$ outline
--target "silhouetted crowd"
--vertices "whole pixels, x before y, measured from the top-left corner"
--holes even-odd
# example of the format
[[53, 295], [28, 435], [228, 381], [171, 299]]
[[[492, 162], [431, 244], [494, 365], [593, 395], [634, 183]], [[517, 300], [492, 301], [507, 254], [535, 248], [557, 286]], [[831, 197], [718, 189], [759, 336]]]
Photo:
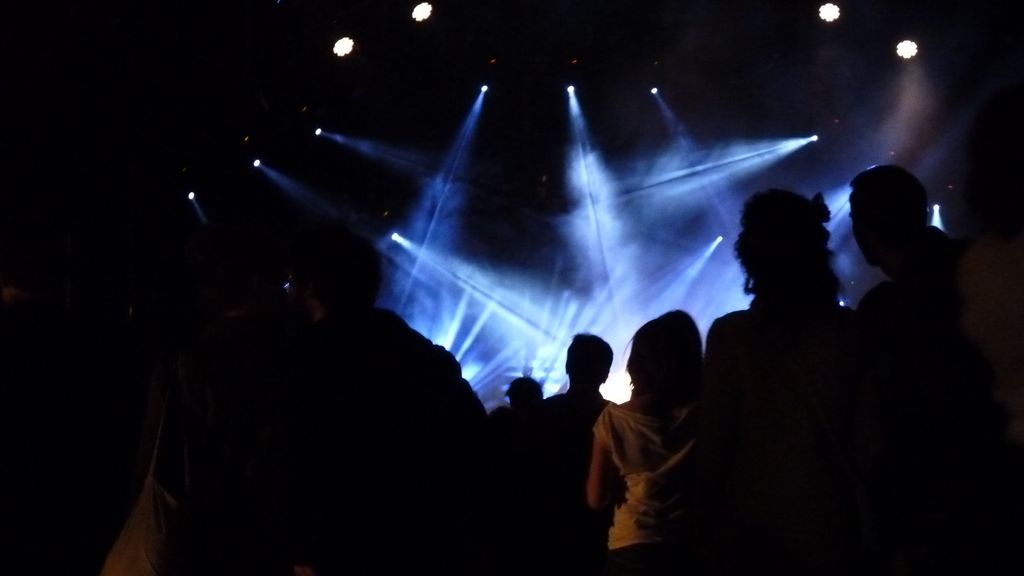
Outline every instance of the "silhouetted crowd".
[[705, 342], [688, 312], [671, 309], [639, 326], [630, 342], [626, 367], [633, 393], [624, 404], [608, 403], [599, 392], [613, 364], [613, 348], [597, 334], [579, 333], [567, 345], [568, 392], [544, 398], [541, 384], [527, 375], [508, 383], [508, 404], [487, 413], [452, 353], [424, 337], [393, 312], [375, 306], [383, 279], [380, 256], [368, 240], [340, 227], [305, 229], [283, 254], [258, 230], [206, 227], [186, 248], [202, 321], [155, 357], [123, 361], [137, 345], [115, 328], [96, 330], [72, 315], [60, 301], [61, 247], [29, 234], [5, 239], [0, 277], [0, 375], [7, 503], [2, 514], [10, 574], [134, 576], [407, 574], [556, 575], [1006, 575], [1024, 572], [1024, 196], [1019, 189], [1019, 147], [1007, 145], [1024, 132], [1024, 85], [998, 91], [978, 115], [968, 142], [966, 198], [983, 230], [973, 239], [953, 239], [928, 223], [928, 194], [916, 175], [897, 165], [877, 165], [852, 177], [849, 198], [854, 237], [866, 260], [889, 278], [868, 292], [855, 309], [839, 304], [839, 282], [831, 267], [825, 200], [777, 188], [756, 192], [745, 203], [735, 250], [752, 303], [713, 322]]

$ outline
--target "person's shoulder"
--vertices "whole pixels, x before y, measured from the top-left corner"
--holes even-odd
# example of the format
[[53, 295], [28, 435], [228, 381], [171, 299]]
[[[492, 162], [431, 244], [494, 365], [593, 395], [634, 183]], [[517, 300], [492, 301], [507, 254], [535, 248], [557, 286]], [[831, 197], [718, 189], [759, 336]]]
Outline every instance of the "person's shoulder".
[[727, 329], [735, 326], [739, 326], [753, 322], [753, 313], [749, 310], [737, 310], [725, 314], [714, 320], [712, 324], [712, 328], [723, 329]]
[[394, 311], [382, 308], [372, 308], [364, 313], [365, 322], [377, 330], [392, 333], [416, 334], [422, 336], [414, 329], [400, 316]]
[[423, 334], [408, 324], [403, 318], [393, 311], [380, 308], [373, 308], [366, 313], [365, 320], [367, 330], [373, 334], [373, 339], [387, 344], [407, 353], [419, 352], [420, 354], [431, 358], [440, 357], [447, 354], [447, 350], [436, 344]]
[[756, 321], [753, 313], [749, 310], [738, 310], [726, 314], [714, 320], [708, 332], [708, 342], [724, 338], [729, 338], [735, 334], [752, 328]]
[[567, 409], [567, 408], [572, 402], [567, 393], [560, 393], [548, 397], [543, 400], [542, 405], [546, 410], [554, 410], [554, 411]]

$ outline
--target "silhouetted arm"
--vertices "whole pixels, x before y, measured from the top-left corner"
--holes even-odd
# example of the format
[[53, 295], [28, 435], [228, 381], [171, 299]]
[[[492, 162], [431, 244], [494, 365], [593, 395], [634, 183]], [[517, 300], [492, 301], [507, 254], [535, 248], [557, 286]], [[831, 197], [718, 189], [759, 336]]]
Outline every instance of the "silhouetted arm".
[[612, 500], [612, 486], [618, 474], [617, 470], [612, 460], [610, 451], [601, 439], [595, 435], [592, 444], [592, 451], [586, 489], [588, 505], [593, 509], [598, 510], [610, 504]]
[[705, 359], [704, 381], [700, 403], [700, 418], [697, 445], [698, 458], [697, 465], [697, 478], [698, 505], [702, 522], [713, 526], [725, 494], [736, 446], [736, 439], [739, 396], [738, 365], [741, 361], [737, 356], [736, 352], [741, 343], [736, 339], [737, 331], [724, 324], [721, 319], [714, 323], [709, 331]]

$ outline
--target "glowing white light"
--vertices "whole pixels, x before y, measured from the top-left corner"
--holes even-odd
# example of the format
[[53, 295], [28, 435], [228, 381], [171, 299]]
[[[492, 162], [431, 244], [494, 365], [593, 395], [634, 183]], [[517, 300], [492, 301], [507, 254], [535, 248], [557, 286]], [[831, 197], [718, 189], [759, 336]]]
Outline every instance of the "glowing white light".
[[567, 91], [569, 94], [573, 94], [575, 89], [573, 85], [571, 85], [567, 87]]
[[625, 371], [609, 375], [606, 383], [600, 386], [599, 390], [602, 396], [607, 400], [615, 403], [620, 404], [629, 400], [631, 396], [632, 385], [630, 376]]
[[840, 9], [836, 4], [830, 3], [826, 3], [819, 7], [819, 16], [823, 21], [832, 22], [838, 19], [840, 15]]
[[425, 2], [419, 4], [414, 7], [412, 14], [412, 18], [417, 21], [421, 22], [429, 18], [432, 12], [432, 8], [431, 4]]
[[940, 206], [936, 204], [931, 208], [933, 208], [929, 224], [941, 230], [945, 230], [943, 221], [940, 210]]
[[724, 237], [720, 235], [716, 238], [716, 243], [719, 243], [723, 241], [724, 239]]
[[486, 85], [482, 85], [480, 89], [481, 92], [487, 92], [488, 90], [488, 86]]
[[402, 238], [397, 232], [396, 233], [392, 233], [390, 237], [391, 239], [392, 240], [396, 242], [400, 242]]
[[353, 39], [349, 37], [343, 37], [334, 44], [333, 50], [334, 54], [340, 57], [343, 57], [349, 54], [353, 51], [355, 44]]
[[651, 88], [650, 92], [652, 93], [650, 94], [655, 94], [655, 96], [658, 92], [658, 88], [654, 87], [655, 88]]
[[813, 142], [819, 141], [817, 140], [819, 139], [818, 135], [811, 135], [813, 136], [809, 139]]
[[253, 167], [257, 167], [257, 168], [261, 165], [261, 161], [259, 159], [255, 159], [253, 162]]
[[839, 306], [844, 307], [846, 306], [845, 300], [841, 299], [839, 301]]
[[909, 59], [915, 56], [918, 52], [918, 47], [915, 42], [908, 40], [904, 40], [897, 45], [896, 50], [898, 56], [905, 59]]
[[195, 200], [195, 193], [193, 192], [189, 192], [187, 196], [188, 200]]
[[316, 136], [317, 135], [318, 136], [322, 134], [322, 129], [320, 128], [316, 128], [314, 132]]

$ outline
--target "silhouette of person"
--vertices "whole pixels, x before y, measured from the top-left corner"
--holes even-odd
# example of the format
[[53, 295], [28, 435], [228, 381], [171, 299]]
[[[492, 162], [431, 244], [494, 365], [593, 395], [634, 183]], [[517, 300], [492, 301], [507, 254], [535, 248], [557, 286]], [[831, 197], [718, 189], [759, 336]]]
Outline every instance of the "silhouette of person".
[[614, 517], [608, 534], [606, 574], [674, 574], [684, 571], [687, 559], [696, 564], [690, 548], [693, 543], [693, 492], [695, 477], [696, 406], [701, 382], [702, 345], [699, 332], [692, 318], [685, 312], [674, 310], [645, 323], [634, 336], [627, 366], [633, 385], [632, 398], [621, 405], [609, 404], [596, 420], [586, 495], [588, 504], [596, 510], [614, 504]]
[[315, 230], [298, 239], [292, 252], [290, 294], [309, 324], [295, 342], [295, 367], [289, 411], [289, 468], [288, 497], [291, 561], [297, 574], [334, 575], [357, 569], [375, 573], [414, 573], [440, 569], [453, 574], [477, 572], [479, 531], [472, 526], [478, 507], [480, 441], [485, 429], [487, 415], [453, 355], [411, 328], [393, 312], [374, 307], [383, 276], [379, 253], [367, 240], [343, 228]]
[[153, 372], [137, 467], [136, 479], [142, 479], [153, 460], [155, 481], [181, 504], [182, 527], [168, 543], [167, 557], [154, 560], [158, 571], [176, 574], [279, 574], [286, 567], [275, 525], [280, 511], [280, 405], [286, 378], [287, 338], [284, 312], [283, 265], [269, 237], [249, 228], [209, 228], [196, 234], [188, 243], [188, 259], [204, 317], [200, 331], [167, 354]]
[[603, 568], [607, 541], [607, 531], [611, 521], [611, 508], [593, 512], [586, 503], [585, 487], [593, 438], [592, 429], [597, 418], [609, 403], [600, 393], [600, 386], [607, 380], [613, 359], [613, 350], [606, 341], [594, 334], [581, 333], [574, 336], [567, 350], [565, 369], [569, 379], [567, 392], [544, 399], [543, 414], [545, 433], [545, 463], [547, 527], [549, 536], [545, 541], [553, 543], [549, 551], [552, 569], [556, 573], [599, 574]]
[[531, 377], [524, 376], [515, 379], [510, 383], [506, 392], [511, 409], [520, 412], [536, 412], [541, 404], [543, 397], [543, 392], [541, 384]]
[[993, 538], [1001, 549], [997, 552], [1007, 569], [1001, 573], [1017, 572], [1024, 563], [1024, 499], [1019, 492], [1024, 480], [1024, 300], [1021, 296], [1021, 287], [1024, 283], [1024, 204], [1020, 190], [1020, 151], [1013, 143], [1024, 128], [1024, 84], [1018, 82], [1000, 87], [988, 96], [976, 114], [967, 140], [965, 197], [980, 226], [980, 233], [964, 253], [958, 272], [958, 285], [962, 299], [961, 326], [971, 342], [977, 346], [993, 370], [993, 394], [1006, 419], [1005, 436], [1007, 453], [999, 477], [1004, 479], [998, 505], [1005, 516]]
[[103, 386], [107, 385], [88, 356], [85, 333], [65, 307], [62, 295], [66, 276], [63, 232], [42, 226], [34, 231], [14, 225], [4, 227], [0, 248], [0, 377], [5, 395], [0, 410], [0, 444], [4, 458], [5, 488], [10, 496], [0, 521], [11, 555], [6, 565], [11, 573], [89, 575], [97, 573], [119, 517], [111, 519], [111, 501], [106, 454], [111, 450], [100, 431], [110, 415], [103, 401]]
[[979, 545], [972, 536], [984, 532], [975, 523], [987, 520], [978, 491], [991, 491], [1000, 422], [990, 396], [990, 369], [959, 328], [960, 308], [954, 273], [967, 243], [947, 237], [941, 230], [927, 225], [928, 202], [925, 188], [915, 176], [898, 165], [880, 165], [857, 174], [851, 182], [850, 202], [854, 236], [868, 263], [879, 267], [892, 279], [873, 288], [863, 298], [859, 306], [873, 358], [873, 378], [876, 382], [885, 448], [871, 488], [879, 507], [880, 525], [887, 548], [897, 569], [931, 573], [975, 573], [982, 566]]
[[735, 253], [746, 274], [745, 290], [755, 296], [748, 310], [733, 312], [717, 319], [709, 329], [698, 441], [698, 500], [705, 534], [710, 535], [708, 566], [713, 574], [777, 573], [795, 575], [828, 575], [861, 574], [865, 565], [860, 476], [870, 463], [870, 429], [863, 417], [870, 405], [862, 385], [859, 334], [854, 311], [838, 306], [838, 280], [830, 266], [828, 211], [819, 193], [812, 200], [787, 190], [772, 189], [754, 194], [744, 206]]
[[544, 496], [549, 480], [545, 474], [543, 455], [544, 444], [548, 442], [541, 425], [542, 384], [530, 377], [521, 375], [509, 383], [506, 392], [510, 405], [498, 407], [491, 411], [488, 418], [490, 473], [488, 484], [494, 487], [495, 501], [489, 509], [488, 523], [485, 528], [488, 532], [489, 557], [499, 560], [487, 572], [493, 574], [542, 574], [547, 566], [543, 539], [538, 537], [537, 517], [549, 515]]
[[1024, 300], [1020, 296], [1020, 288], [1024, 283], [1024, 207], [1018, 183], [1020, 178], [1019, 149], [1011, 144], [1024, 126], [1024, 84], [1013, 84], [1002, 88], [991, 94], [976, 115], [968, 140], [965, 197], [981, 228], [981, 232], [964, 254], [958, 276], [963, 299], [962, 324], [969, 337], [981, 350], [994, 370], [994, 395], [1009, 417], [1007, 437], [1017, 447], [1024, 451]]

